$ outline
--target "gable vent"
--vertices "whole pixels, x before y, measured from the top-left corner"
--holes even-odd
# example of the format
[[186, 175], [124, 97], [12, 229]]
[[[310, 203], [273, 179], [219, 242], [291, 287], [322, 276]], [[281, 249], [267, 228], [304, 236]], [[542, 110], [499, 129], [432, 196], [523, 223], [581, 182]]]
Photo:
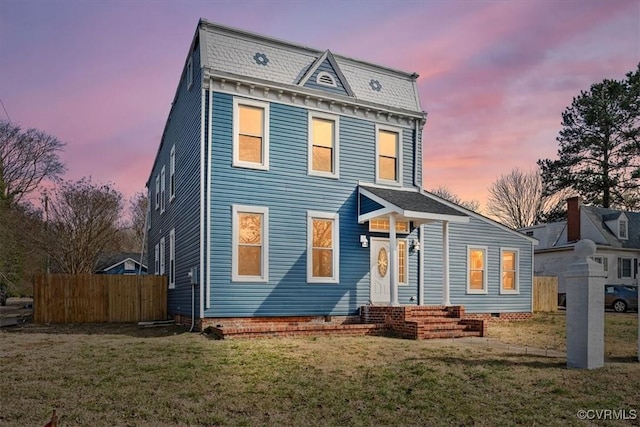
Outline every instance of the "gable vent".
[[335, 80], [331, 74], [325, 72], [321, 72], [317, 74], [316, 82], [317, 84], [334, 87], [337, 87]]

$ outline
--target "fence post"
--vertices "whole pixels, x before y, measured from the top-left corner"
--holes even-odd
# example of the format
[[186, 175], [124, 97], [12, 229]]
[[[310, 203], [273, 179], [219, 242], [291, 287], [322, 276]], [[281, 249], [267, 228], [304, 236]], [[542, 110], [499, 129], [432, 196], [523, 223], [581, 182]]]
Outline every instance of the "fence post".
[[602, 265], [595, 262], [590, 258], [596, 253], [596, 246], [593, 241], [587, 239], [579, 241], [573, 249], [579, 260], [569, 265], [565, 274], [566, 282], [566, 314], [567, 368], [594, 369], [604, 366], [604, 284], [605, 276]]

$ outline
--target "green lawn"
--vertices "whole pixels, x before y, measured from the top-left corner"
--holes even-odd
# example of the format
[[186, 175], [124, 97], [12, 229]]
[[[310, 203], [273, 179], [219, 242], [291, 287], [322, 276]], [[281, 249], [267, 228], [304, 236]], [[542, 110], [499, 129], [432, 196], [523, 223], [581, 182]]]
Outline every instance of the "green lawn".
[[[454, 340], [412, 341], [380, 337], [275, 339], [217, 341], [176, 328], [139, 329], [134, 325], [107, 325], [47, 327], [32, 326], [0, 331], [0, 383], [2, 387], [0, 422], [2, 426], [45, 425], [53, 408], [59, 412], [59, 426], [262, 426], [385, 426], [640, 425], [640, 365], [637, 361], [637, 314], [618, 315], [607, 313], [607, 366], [593, 371], [567, 370], [564, 358], [540, 357], [509, 352], [487, 345]], [[537, 315], [529, 322], [490, 325], [490, 335], [504, 342], [563, 350], [564, 315]], [[605, 410], [624, 411], [628, 419], [638, 412], [636, 421], [594, 420], [584, 424], [576, 415], [579, 410]]]

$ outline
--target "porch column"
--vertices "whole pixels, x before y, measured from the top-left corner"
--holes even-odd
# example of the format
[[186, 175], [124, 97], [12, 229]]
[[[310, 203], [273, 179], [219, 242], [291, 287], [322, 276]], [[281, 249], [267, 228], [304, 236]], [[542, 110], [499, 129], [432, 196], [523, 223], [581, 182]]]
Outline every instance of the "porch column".
[[390, 282], [390, 306], [398, 306], [398, 289], [396, 273], [396, 221], [395, 214], [391, 213], [389, 217], [389, 223], [390, 227], [389, 234], [389, 253], [388, 266]]
[[450, 289], [449, 266], [449, 221], [443, 221], [442, 226], [442, 241], [443, 245], [442, 252], [443, 283], [442, 306], [451, 306], [450, 297]]

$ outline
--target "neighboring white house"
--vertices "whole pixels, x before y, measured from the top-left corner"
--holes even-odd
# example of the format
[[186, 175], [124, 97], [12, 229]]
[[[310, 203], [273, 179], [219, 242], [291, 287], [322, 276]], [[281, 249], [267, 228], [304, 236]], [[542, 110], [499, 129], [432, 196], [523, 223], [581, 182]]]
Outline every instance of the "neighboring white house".
[[534, 274], [542, 276], [558, 276], [559, 293], [565, 293], [564, 273], [568, 265], [577, 260], [573, 250], [576, 242], [582, 239], [590, 239], [596, 243], [597, 251], [593, 259], [602, 264], [606, 274], [606, 284], [638, 284], [638, 259], [640, 259], [640, 213], [603, 208], [581, 204], [580, 197], [574, 197], [567, 200], [567, 221], [557, 222], [537, 225], [520, 229], [521, 232], [538, 239], [539, 243], [534, 252]]

